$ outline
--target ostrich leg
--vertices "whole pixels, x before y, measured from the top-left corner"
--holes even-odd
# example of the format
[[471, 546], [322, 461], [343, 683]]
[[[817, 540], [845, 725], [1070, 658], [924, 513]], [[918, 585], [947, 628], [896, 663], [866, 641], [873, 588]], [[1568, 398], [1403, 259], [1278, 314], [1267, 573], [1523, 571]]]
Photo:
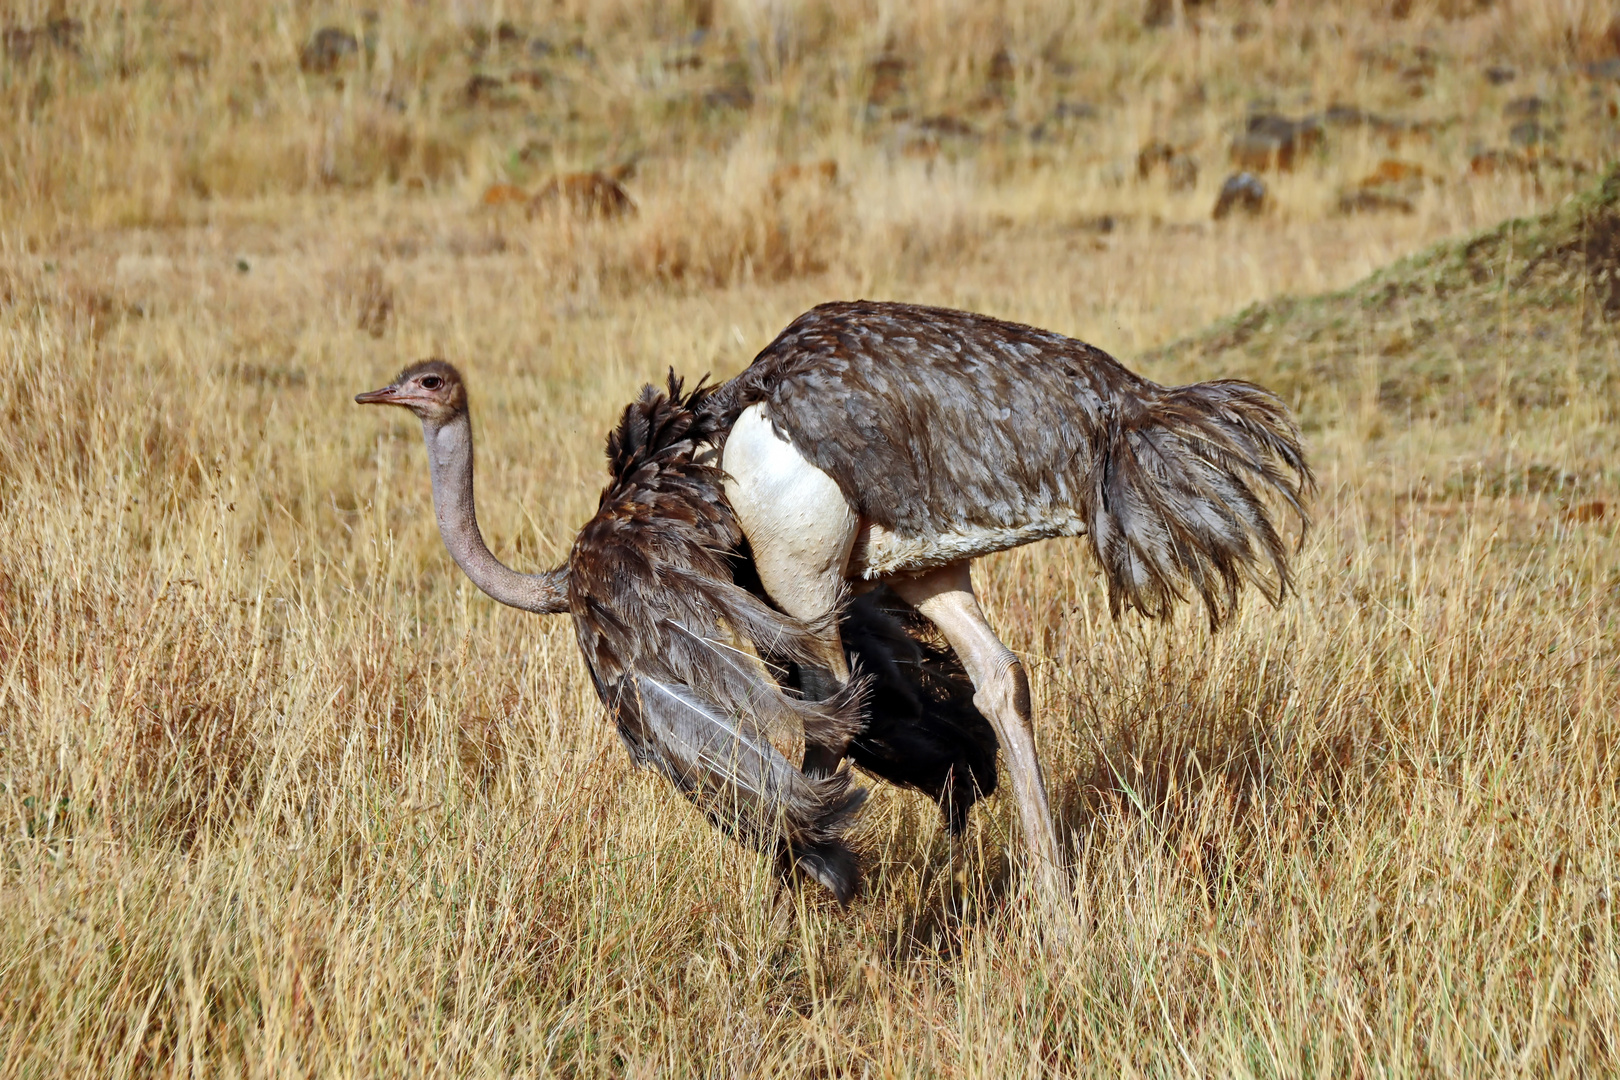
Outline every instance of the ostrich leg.
[[1046, 880], [1059, 867], [1059, 853], [1044, 780], [1034, 741], [1029, 681], [1018, 658], [995, 636], [972, 591], [968, 562], [964, 561], [911, 577], [888, 579], [888, 584], [903, 598], [937, 626], [963, 662], [976, 688], [974, 703], [991, 722], [1005, 751], [1018, 803], [1021, 822], [1036, 870]]
[[[837, 612], [844, 590], [844, 575], [858, 528], [858, 518], [831, 477], [810, 465], [773, 427], [757, 406], [741, 413], [728, 438], [723, 457], [727, 496], [752, 550], [757, 571], [768, 595], [782, 611], [816, 628], [820, 667], [806, 666], [801, 670], [801, 690], [812, 701], [831, 697], [849, 681], [850, 672], [838, 631]], [[830, 775], [842, 759], [848, 745], [826, 745], [806, 740], [803, 772], [813, 777]]]

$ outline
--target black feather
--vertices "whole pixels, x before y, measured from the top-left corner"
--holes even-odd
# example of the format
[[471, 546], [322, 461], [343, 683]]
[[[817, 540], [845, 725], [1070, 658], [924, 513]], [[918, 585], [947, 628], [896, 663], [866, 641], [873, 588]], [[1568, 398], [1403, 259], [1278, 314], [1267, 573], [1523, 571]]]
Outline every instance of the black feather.
[[[886, 586], [879, 586], [845, 604], [839, 612], [839, 631], [851, 671], [859, 674], [867, 686], [861, 728], [838, 742], [858, 768], [884, 781], [924, 793], [937, 802], [950, 830], [960, 832], [975, 801], [994, 793], [997, 783], [996, 760], [999, 744], [993, 727], [974, 704], [974, 687], [960, 659], [940, 639], [932, 624]], [[734, 552], [733, 571], [737, 585], [767, 599], [746, 539]], [[799, 691], [801, 674], [796, 664], [786, 664], [779, 678], [787, 689]]]
[[973, 703], [974, 687], [961, 662], [951, 650], [935, 639], [931, 624], [886, 587], [862, 595], [846, 609], [841, 622], [842, 637], [853, 669], [863, 672], [870, 682], [865, 721], [849, 747], [849, 756], [856, 766], [890, 783], [920, 791], [936, 800], [952, 833], [960, 832], [975, 801], [995, 792], [998, 742], [994, 729]]

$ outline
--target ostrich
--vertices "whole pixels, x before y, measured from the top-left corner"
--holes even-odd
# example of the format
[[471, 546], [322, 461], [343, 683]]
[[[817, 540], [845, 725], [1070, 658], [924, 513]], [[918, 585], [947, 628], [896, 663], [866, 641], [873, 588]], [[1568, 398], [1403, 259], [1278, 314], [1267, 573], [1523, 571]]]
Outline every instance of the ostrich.
[[[862, 301], [822, 304], [796, 319], [734, 380], [685, 392], [672, 372], [665, 392], [648, 386], [608, 439], [611, 481], [562, 568], [527, 576], [500, 564], [482, 542], [473, 508], [471, 430], [464, 384], [452, 365], [428, 360], [355, 401], [407, 406], [423, 421], [439, 529], [452, 556], [478, 587], [501, 602], [536, 613], [570, 613], [595, 685], [635, 760], [657, 766], [722, 827], [779, 855], [847, 900], [858, 883], [855, 861], [840, 837], [863, 799], [841, 761], [930, 792], [945, 805], [987, 792], [985, 756], [1004, 750], [1026, 848], [1047, 880], [1061, 861], [1034, 735], [1029, 684], [1021, 663], [993, 631], [972, 590], [973, 559], [1043, 538], [1086, 535], [1108, 583], [1111, 610], [1166, 616], [1189, 589], [1201, 597], [1213, 628], [1230, 616], [1245, 581], [1278, 603], [1290, 586], [1289, 552], [1260, 495], [1278, 497], [1308, 527], [1304, 501], [1314, 485], [1296, 426], [1279, 398], [1250, 382], [1219, 381], [1167, 388], [1134, 374], [1099, 349], [1059, 334], [963, 311]], [[935, 627], [954, 654], [922, 654], [921, 619]], [[767, 737], [802, 737], [803, 763], [796, 769]], [[878, 700], [905, 703], [898, 715], [879, 712]]]

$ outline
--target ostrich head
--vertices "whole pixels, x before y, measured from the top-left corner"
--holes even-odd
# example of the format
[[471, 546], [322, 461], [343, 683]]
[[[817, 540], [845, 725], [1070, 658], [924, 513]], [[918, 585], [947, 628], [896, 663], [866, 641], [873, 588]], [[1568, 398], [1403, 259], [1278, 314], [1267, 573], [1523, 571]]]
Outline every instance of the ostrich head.
[[356, 395], [354, 400], [360, 404], [390, 404], [408, 408], [427, 425], [436, 428], [445, 426], [458, 416], [466, 414], [468, 406], [465, 385], [457, 368], [442, 359], [429, 359], [406, 368], [386, 387]]
[[388, 386], [354, 396], [358, 404], [388, 404], [408, 408], [421, 420], [432, 480], [435, 515], [443, 541], [457, 564], [479, 588], [502, 603], [535, 613], [561, 613], [568, 610], [566, 567], [540, 574], [522, 574], [500, 563], [486, 546], [476, 519], [473, 489], [473, 438], [465, 384], [456, 368], [442, 359], [430, 359], [406, 368]]

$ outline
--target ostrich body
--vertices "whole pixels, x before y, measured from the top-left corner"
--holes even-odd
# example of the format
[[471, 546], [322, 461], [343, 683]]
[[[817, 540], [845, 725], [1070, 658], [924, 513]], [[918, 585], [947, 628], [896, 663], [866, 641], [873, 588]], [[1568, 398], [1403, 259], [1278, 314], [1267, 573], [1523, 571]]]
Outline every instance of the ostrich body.
[[[431, 360], [356, 401], [407, 405], [422, 418], [433, 471], [435, 510], [448, 549], [473, 581], [497, 600], [534, 612], [571, 612], [586, 661], [634, 756], [658, 765], [725, 828], [762, 843], [778, 820], [784, 855], [845, 898], [855, 887], [854, 861], [838, 837], [859, 802], [841, 760], [928, 790], [946, 806], [966, 775], [984, 776], [984, 749], [1004, 748], [1029, 853], [1044, 873], [1060, 860], [1034, 737], [1029, 686], [1020, 661], [996, 636], [974, 596], [969, 570], [972, 559], [1043, 538], [1085, 534], [1108, 579], [1111, 605], [1164, 616], [1189, 587], [1201, 595], [1213, 625], [1229, 615], [1246, 580], [1276, 601], [1289, 587], [1288, 552], [1255, 488], [1267, 489], [1300, 515], [1312, 482], [1295, 426], [1281, 402], [1263, 388], [1233, 380], [1165, 388], [1133, 374], [1099, 349], [1054, 333], [970, 313], [900, 304], [856, 302], [821, 305], [798, 318], [733, 381], [683, 395], [673, 376], [667, 394], [647, 388], [608, 441], [612, 481], [562, 569], [526, 576], [498, 564], [478, 535], [471, 494], [471, 437], [464, 390], [453, 367]], [[927, 619], [956, 654], [930, 659], [943, 691], [920, 693], [922, 667], [894, 658], [920, 655], [922, 634], [892, 617], [895, 610]], [[765, 737], [771, 729], [803, 732], [804, 765], [795, 770]], [[877, 588], [900, 604], [845, 597]], [[877, 709], [883, 700], [908, 703], [897, 717]], [[782, 688], [795, 673], [799, 694]]]

